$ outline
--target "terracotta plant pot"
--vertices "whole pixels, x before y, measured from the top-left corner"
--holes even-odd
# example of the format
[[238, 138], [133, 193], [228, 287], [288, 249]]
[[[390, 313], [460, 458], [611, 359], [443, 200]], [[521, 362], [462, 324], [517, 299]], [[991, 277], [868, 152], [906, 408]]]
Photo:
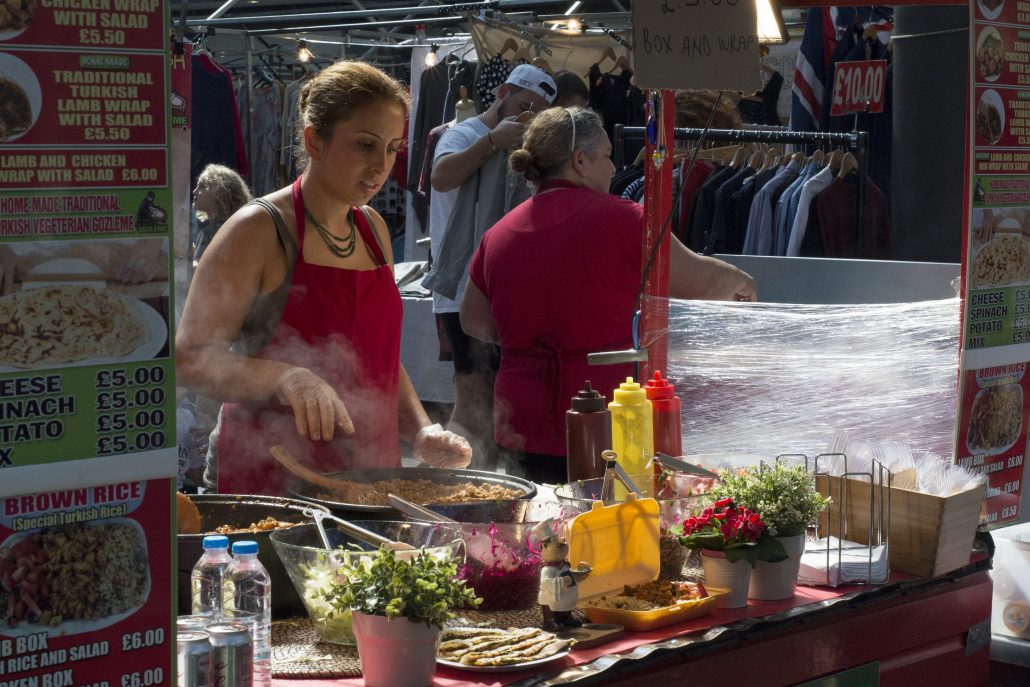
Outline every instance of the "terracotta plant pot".
[[740, 608], [747, 605], [748, 591], [752, 570], [747, 560], [739, 560], [732, 563], [725, 558], [725, 552], [703, 549], [701, 553], [704, 572], [704, 582], [706, 589], [710, 592], [719, 592], [724, 594], [720, 606], [722, 608]]
[[436, 656], [441, 630], [436, 627], [410, 621], [404, 618], [388, 619], [384, 616], [368, 615], [355, 611], [352, 616], [364, 684], [368, 687], [430, 687], [436, 667]]
[[805, 549], [805, 534], [796, 536], [775, 538], [784, 546], [788, 556], [786, 560], [775, 562], [759, 561], [751, 576], [748, 598], [758, 600], [781, 600], [793, 598], [796, 593], [797, 582], [802, 555]]

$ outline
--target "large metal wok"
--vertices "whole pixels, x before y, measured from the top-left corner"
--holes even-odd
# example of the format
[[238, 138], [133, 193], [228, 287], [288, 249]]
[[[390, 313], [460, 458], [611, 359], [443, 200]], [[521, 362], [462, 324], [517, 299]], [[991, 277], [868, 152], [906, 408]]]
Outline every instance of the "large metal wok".
[[[454, 485], [467, 483], [497, 485], [522, 491], [520, 498], [471, 501], [456, 503], [424, 503], [437, 512], [460, 522], [522, 522], [529, 502], [537, 493], [536, 484], [521, 478], [477, 470], [426, 468], [388, 468], [355, 470], [327, 473], [321, 476], [326, 478], [364, 484], [396, 479], [405, 480], [424, 480], [443, 485]], [[327, 507], [336, 515], [349, 519], [402, 520], [402, 514], [391, 506], [368, 505], [341, 501], [342, 497], [329, 494], [326, 487], [309, 483], [298, 477], [292, 477], [287, 487], [291, 495]]]

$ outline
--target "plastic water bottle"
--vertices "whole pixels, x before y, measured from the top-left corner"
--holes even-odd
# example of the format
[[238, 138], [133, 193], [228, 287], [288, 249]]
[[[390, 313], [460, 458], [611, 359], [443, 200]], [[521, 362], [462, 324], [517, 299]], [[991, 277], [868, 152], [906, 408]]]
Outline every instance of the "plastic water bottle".
[[232, 560], [225, 572], [222, 587], [222, 600], [224, 619], [247, 627], [253, 643], [253, 687], [269, 687], [271, 683], [270, 665], [271, 651], [271, 586], [269, 574], [257, 557], [258, 545], [253, 541], [237, 541], [232, 544]]
[[218, 535], [210, 535], [203, 538], [203, 553], [191, 571], [191, 612], [195, 615], [209, 615], [213, 623], [222, 620], [222, 583], [224, 572], [232, 560], [228, 550], [230, 542], [226, 536]]

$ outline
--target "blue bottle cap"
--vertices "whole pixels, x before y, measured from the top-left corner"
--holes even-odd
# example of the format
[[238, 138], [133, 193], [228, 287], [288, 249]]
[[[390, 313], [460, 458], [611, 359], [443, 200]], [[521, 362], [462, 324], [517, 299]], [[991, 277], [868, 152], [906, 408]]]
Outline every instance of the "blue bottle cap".
[[204, 537], [202, 543], [203, 549], [228, 549], [229, 545], [228, 537], [223, 535], [209, 535]]
[[258, 544], [254, 541], [245, 540], [243, 541], [237, 541], [232, 544], [232, 554], [256, 554], [258, 550]]

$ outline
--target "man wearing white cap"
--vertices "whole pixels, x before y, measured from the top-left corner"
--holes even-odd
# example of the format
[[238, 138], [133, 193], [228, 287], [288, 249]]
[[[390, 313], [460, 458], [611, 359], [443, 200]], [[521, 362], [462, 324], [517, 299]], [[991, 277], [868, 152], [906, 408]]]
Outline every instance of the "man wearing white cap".
[[495, 346], [471, 338], [462, 331], [457, 313], [468, 276], [468, 264], [482, 234], [508, 211], [524, 199], [508, 181], [506, 152], [519, 146], [525, 125], [515, 118], [527, 112], [538, 112], [550, 106], [558, 90], [551, 76], [537, 67], [523, 64], [515, 67], [497, 91], [497, 97], [488, 109], [481, 114], [450, 127], [442, 136], [436, 149], [431, 175], [433, 193], [429, 213], [432, 271], [422, 284], [432, 290], [438, 327], [444, 333], [451, 348], [455, 373], [455, 404], [449, 428], [475, 442], [477, 467], [494, 467], [482, 464], [484, 449], [493, 446], [492, 412], [494, 375], [498, 366]]

